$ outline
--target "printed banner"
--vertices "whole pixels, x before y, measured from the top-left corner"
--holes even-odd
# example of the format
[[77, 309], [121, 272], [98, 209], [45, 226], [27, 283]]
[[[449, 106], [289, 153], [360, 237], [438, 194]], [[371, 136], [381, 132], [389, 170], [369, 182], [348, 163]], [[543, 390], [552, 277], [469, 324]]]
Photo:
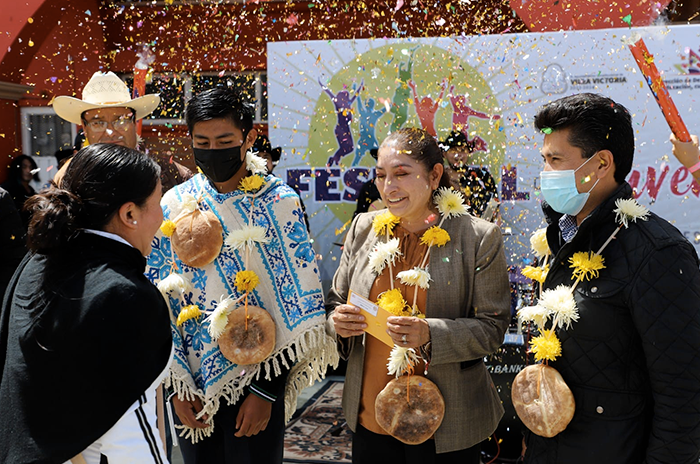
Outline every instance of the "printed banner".
[[700, 122], [695, 114], [700, 88], [700, 25], [650, 28], [438, 38], [286, 42], [268, 43], [269, 124], [272, 146], [282, 146], [284, 155], [274, 173], [299, 191], [308, 215], [325, 287], [329, 285], [341, 254], [341, 245], [362, 185], [373, 178], [374, 159], [369, 154], [392, 131], [404, 126], [422, 127], [442, 141], [453, 131], [461, 132], [469, 142], [469, 164], [494, 180], [481, 187], [495, 189], [494, 195], [501, 201], [499, 222], [504, 233], [509, 264], [519, 266], [530, 263], [529, 238], [533, 230], [544, 226], [537, 180], [542, 167], [540, 152], [543, 136], [533, 128], [533, 117], [542, 105], [567, 95], [585, 92], [602, 93], [627, 107], [632, 115], [636, 141], [635, 161], [628, 180], [635, 188], [640, 202], [675, 224], [696, 247], [700, 247], [700, 186], [671, 153], [670, 131], [626, 44], [635, 33], [643, 37], [691, 134], [700, 132]]

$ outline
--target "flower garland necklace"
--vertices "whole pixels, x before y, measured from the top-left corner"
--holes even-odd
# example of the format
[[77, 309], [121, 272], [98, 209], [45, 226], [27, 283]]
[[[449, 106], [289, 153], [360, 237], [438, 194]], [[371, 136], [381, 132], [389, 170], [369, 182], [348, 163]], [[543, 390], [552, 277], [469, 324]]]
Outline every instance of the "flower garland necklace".
[[[387, 242], [378, 242], [369, 256], [369, 263], [375, 273], [379, 276], [388, 266], [391, 289], [381, 294], [376, 304], [396, 316], [413, 316], [421, 318], [425, 317], [416, 306], [418, 288], [428, 289], [431, 278], [427, 267], [430, 250], [433, 245], [440, 247], [450, 241], [449, 233], [441, 227], [447, 218], [462, 216], [468, 212], [464, 198], [461, 193], [450, 188], [442, 187], [436, 191], [434, 203], [441, 215], [441, 220], [437, 226], [433, 226], [426, 230], [421, 237], [420, 242], [428, 246], [420, 265], [410, 270], [400, 272], [396, 275], [404, 285], [414, 286], [413, 305], [410, 307], [399, 289], [394, 287], [393, 265], [397, 258], [402, 254], [399, 249], [399, 238], [392, 238], [394, 228], [401, 218], [395, 216], [389, 211], [377, 215], [373, 221], [373, 229], [378, 237], [385, 236]], [[419, 357], [415, 349], [401, 347], [395, 344], [389, 357], [388, 368], [389, 375], [394, 375], [398, 378], [404, 373], [412, 374], [414, 365], [418, 363]]]
[[[597, 252], [578, 252], [568, 259], [573, 272], [574, 283], [571, 287], [563, 284], [553, 289], [541, 291], [549, 270], [548, 260], [551, 253], [546, 238], [546, 229], [540, 229], [534, 233], [530, 240], [532, 249], [538, 258], [543, 259], [541, 267], [526, 266], [521, 272], [525, 276], [540, 283], [540, 295], [538, 303], [534, 306], [523, 307], [517, 312], [520, 324], [532, 322], [542, 334], [529, 341], [536, 361], [553, 361], [561, 355], [561, 343], [554, 332], [556, 328], [568, 328], [580, 318], [574, 296], [574, 292], [579, 283], [584, 280], [590, 280], [599, 276], [599, 271], [605, 268], [602, 252], [623, 227], [628, 228], [630, 222], [648, 219], [649, 210], [632, 199], [617, 199], [615, 203], [616, 221], [618, 225]], [[551, 319], [552, 323], [549, 329], [545, 328]]]
[[[250, 251], [258, 244], [265, 244], [270, 241], [266, 237], [266, 230], [262, 227], [254, 225], [252, 217], [256, 195], [265, 184], [265, 175], [267, 171], [266, 160], [250, 152], [246, 152], [246, 169], [252, 173], [241, 180], [239, 187], [245, 194], [251, 198], [251, 206], [247, 225], [238, 230], [230, 231], [224, 243], [226, 247], [244, 253], [244, 268], [236, 273], [234, 284], [239, 292], [244, 294], [235, 300], [232, 296], [222, 297], [212, 310], [201, 310], [198, 305], [193, 304], [182, 307], [175, 325], [180, 326], [189, 320], [199, 318], [203, 312], [210, 313], [204, 321], [209, 323], [208, 330], [213, 340], [217, 340], [225, 331], [228, 323], [228, 316], [233, 310], [238, 308], [237, 304], [243, 300], [246, 313], [246, 331], [248, 322], [248, 301], [249, 295], [259, 283], [259, 278], [254, 271], [246, 270], [249, 266]], [[179, 269], [173, 258], [171, 273], [165, 278], [156, 285], [166, 299], [170, 293], [184, 294], [192, 289], [191, 283], [175, 270]], [[176, 228], [176, 223], [197, 209], [202, 199], [197, 200], [191, 195], [183, 195], [183, 209], [179, 217], [175, 221], [167, 220], [161, 225], [161, 232], [168, 237], [172, 236]]]

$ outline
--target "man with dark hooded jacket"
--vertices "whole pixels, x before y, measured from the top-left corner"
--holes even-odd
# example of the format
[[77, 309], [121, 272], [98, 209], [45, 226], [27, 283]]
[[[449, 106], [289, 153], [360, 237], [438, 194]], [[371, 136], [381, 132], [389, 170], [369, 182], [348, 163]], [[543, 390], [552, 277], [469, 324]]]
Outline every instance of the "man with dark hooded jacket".
[[[602, 253], [605, 267], [595, 279], [584, 280], [576, 287], [574, 296], [581, 318], [567, 329], [557, 330], [563, 354], [550, 365], [559, 371], [574, 395], [576, 407], [574, 417], [565, 430], [552, 438], [543, 438], [530, 432], [526, 434], [526, 463], [631, 463], [640, 464], [697, 463], [700, 452], [700, 274], [698, 257], [693, 247], [676, 228], [651, 212], [646, 221], [639, 220], [622, 229]], [[630, 114], [624, 107], [607, 98], [593, 94], [580, 94], [556, 100], [542, 108], [535, 118], [535, 127], [545, 134], [541, 153], [545, 164], [542, 179], [543, 209], [548, 222], [547, 239], [552, 255], [544, 289], [552, 289], [561, 284], [571, 286], [574, 282], [569, 260], [576, 252], [597, 252], [618, 225], [615, 216], [615, 200], [633, 198], [632, 187], [624, 180], [631, 168], [634, 150], [634, 137]]]

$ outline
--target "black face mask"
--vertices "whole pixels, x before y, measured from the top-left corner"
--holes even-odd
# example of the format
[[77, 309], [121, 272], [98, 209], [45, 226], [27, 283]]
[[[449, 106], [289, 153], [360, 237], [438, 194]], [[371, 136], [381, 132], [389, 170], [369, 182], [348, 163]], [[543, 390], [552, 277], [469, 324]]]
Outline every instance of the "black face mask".
[[236, 174], [243, 164], [244, 160], [241, 160], [241, 146], [222, 149], [211, 149], [193, 148], [195, 160], [196, 164], [209, 179], [216, 183], [221, 183], [230, 179]]

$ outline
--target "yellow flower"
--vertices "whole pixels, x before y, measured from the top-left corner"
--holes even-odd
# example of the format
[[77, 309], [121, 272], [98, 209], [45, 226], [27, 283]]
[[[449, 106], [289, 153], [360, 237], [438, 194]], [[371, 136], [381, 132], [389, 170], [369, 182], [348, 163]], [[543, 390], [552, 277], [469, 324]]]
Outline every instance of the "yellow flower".
[[250, 292], [258, 285], [259, 281], [258, 277], [254, 271], [242, 270], [237, 273], [235, 279], [235, 284], [239, 292]]
[[592, 252], [577, 252], [568, 260], [571, 264], [570, 268], [574, 269], [573, 276], [580, 280], [584, 279], [589, 280], [592, 278], [596, 278], [600, 275], [598, 271], [605, 268], [604, 259], [601, 255], [595, 254]]
[[201, 314], [200, 308], [196, 305], [189, 305], [184, 307], [183, 307], [178, 316], [176, 323], [177, 326], [181, 326], [185, 322], [189, 320], [194, 318], [198, 318]]
[[530, 239], [531, 248], [540, 259], [549, 253], [549, 249], [547, 241], [546, 232], [546, 228], [543, 228], [536, 231], [533, 234]]
[[376, 235], [379, 236], [383, 235], [388, 232], [390, 234], [392, 233], [395, 225], [399, 223], [400, 219], [387, 210], [383, 213], [379, 214], [374, 218], [373, 223], [373, 227]]
[[259, 189], [263, 186], [265, 182], [263, 177], [258, 175], [252, 175], [246, 177], [242, 179], [240, 183], [240, 187], [243, 191], [248, 192], [255, 191]]
[[160, 228], [161, 232], [167, 237], [171, 237], [176, 229], [176, 225], [173, 221], [169, 220], [165, 220], [162, 224]]
[[420, 240], [422, 244], [430, 246], [435, 245], [439, 247], [443, 246], [450, 241], [450, 237], [448, 232], [441, 228], [437, 226], [433, 226], [426, 230], [423, 234]]
[[553, 361], [561, 355], [561, 343], [552, 330], [547, 331], [543, 331], [542, 335], [534, 338], [530, 341], [531, 350], [535, 357], [536, 361], [548, 360]]
[[546, 279], [549, 269], [549, 265], [547, 265], [543, 268], [539, 268], [531, 266], [527, 266], [523, 268], [521, 272], [524, 276], [541, 284], [543, 284]]
[[398, 288], [394, 288], [394, 289], [387, 291], [380, 295], [377, 301], [378, 306], [379, 306], [396, 316], [402, 316], [406, 315], [404, 310], [408, 306], [403, 296]]

